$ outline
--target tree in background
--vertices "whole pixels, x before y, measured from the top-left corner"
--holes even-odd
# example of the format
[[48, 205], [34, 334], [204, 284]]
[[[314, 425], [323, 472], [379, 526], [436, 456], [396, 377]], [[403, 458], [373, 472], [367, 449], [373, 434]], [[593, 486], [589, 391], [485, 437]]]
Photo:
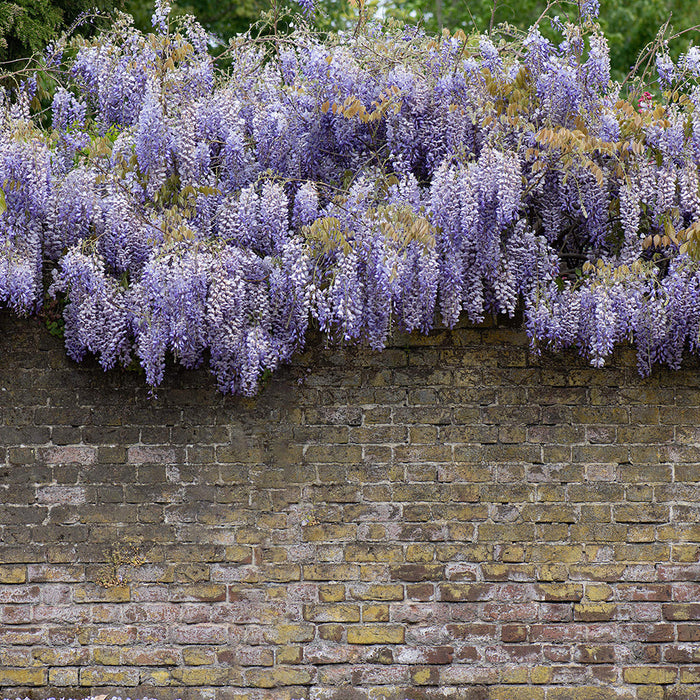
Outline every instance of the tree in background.
[[28, 57], [37, 52], [41, 52], [49, 42], [71, 26], [81, 14], [95, 10], [99, 12], [110, 12], [124, 7], [124, 0], [8, 0], [0, 3], [0, 62], [9, 62]]
[[[349, 28], [357, 21], [358, 5], [367, 13], [423, 25], [429, 34], [443, 29], [488, 32], [501, 25], [508, 25], [522, 31], [532, 25], [549, 5], [544, 0], [348, 0], [316, 0], [316, 27], [322, 30]], [[136, 26], [143, 31], [150, 30], [153, 5], [152, 0], [12, 0], [0, 3], [0, 61], [15, 60], [41, 50], [54, 37], [69, 26], [81, 13], [95, 8], [99, 11], [125, 10], [134, 16]], [[613, 79], [623, 79], [648, 44], [654, 40], [660, 27], [670, 18], [675, 31], [685, 30], [697, 22], [697, 5], [686, 0], [602, 0], [599, 21], [609, 41]], [[173, 14], [193, 14], [210, 33], [224, 44], [232, 37], [245, 31], [275, 5], [275, 0], [241, 0], [225, 3], [214, 0], [179, 0], [173, 3]], [[578, 13], [578, 5], [598, 0], [563, 0], [554, 11], [572, 20]], [[691, 34], [687, 35], [670, 47], [672, 56], [687, 50]], [[546, 36], [550, 28], [544, 23], [542, 31]]]
[[[436, 33], [446, 28], [452, 31], [460, 28], [467, 32], [489, 32], [500, 25], [508, 25], [523, 32], [540, 17], [548, 6], [546, 0], [390, 0], [316, 0], [316, 27], [322, 30], [349, 28], [356, 22], [360, 3], [368, 15], [387, 17], [424, 26], [427, 33]], [[609, 41], [612, 78], [622, 80], [634, 65], [646, 46], [655, 39], [660, 28], [670, 18], [674, 31], [683, 31], [698, 21], [696, 5], [686, 0], [601, 0], [599, 22]], [[174, 13], [192, 13], [208, 31], [226, 43], [230, 37], [245, 31], [273, 6], [273, 0], [244, 0], [224, 4], [215, 0], [180, 0], [173, 4]], [[153, 3], [147, 0], [126, 0], [126, 9], [136, 18], [136, 26], [143, 30], [149, 30]], [[579, 0], [550, 3], [563, 20], [578, 17]], [[689, 34], [671, 47], [671, 54], [677, 56], [688, 48]], [[553, 35], [546, 22], [541, 28], [544, 36]], [[598, 0], [580, 0], [581, 5]]]
[[[218, 38], [224, 43], [230, 38], [248, 30], [250, 26], [259, 20], [263, 12], [270, 10], [273, 3], [269, 0], [236, 0], [236, 2], [220, 2], [220, 0], [181, 0], [173, 4], [173, 15], [192, 14], [213, 35]], [[136, 26], [144, 32], [150, 29], [153, 10], [153, 2], [144, 0], [126, 0], [126, 11], [134, 17]]]
[[[541, 17], [548, 7], [552, 8], [549, 14], [559, 14], [562, 20], [574, 21], [579, 13], [579, 4], [585, 5], [598, 0], [574, 0], [555, 3], [543, 0], [406, 0], [380, 2], [382, 13], [404, 21], [423, 24], [428, 33], [436, 33], [446, 28], [452, 31], [460, 28], [467, 32], [490, 32], [500, 25], [509, 25], [522, 31], [526, 30]], [[620, 80], [626, 76], [648, 44], [653, 42], [659, 30], [669, 19], [674, 31], [682, 31], [698, 23], [697, 4], [683, 0], [601, 0], [599, 22], [609, 42], [612, 78]], [[687, 49], [690, 39], [687, 35], [671, 47], [671, 54], [676, 57]], [[541, 25], [541, 32], [550, 39], [555, 36], [548, 22]], [[334, 0], [324, 0], [322, 8], [338, 7]]]

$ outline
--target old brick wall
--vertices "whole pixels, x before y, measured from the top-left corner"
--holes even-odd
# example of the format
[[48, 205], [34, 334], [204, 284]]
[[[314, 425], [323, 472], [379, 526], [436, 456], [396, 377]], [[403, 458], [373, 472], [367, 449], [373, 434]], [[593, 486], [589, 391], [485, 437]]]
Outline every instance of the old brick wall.
[[14, 321], [2, 315], [0, 326], [0, 696], [86, 696], [90, 691], [162, 698], [397, 700], [431, 698], [482, 700], [677, 700], [700, 698], [700, 374], [696, 363], [677, 373], [658, 369], [648, 381], [638, 377], [631, 352], [621, 351], [610, 368], [594, 370], [572, 356], [532, 358], [523, 334], [508, 328], [459, 329], [422, 338], [400, 338], [383, 354], [324, 348], [317, 343], [252, 400], [219, 396], [206, 373], [174, 370], [154, 401], [137, 374], [75, 365], [36, 321]]

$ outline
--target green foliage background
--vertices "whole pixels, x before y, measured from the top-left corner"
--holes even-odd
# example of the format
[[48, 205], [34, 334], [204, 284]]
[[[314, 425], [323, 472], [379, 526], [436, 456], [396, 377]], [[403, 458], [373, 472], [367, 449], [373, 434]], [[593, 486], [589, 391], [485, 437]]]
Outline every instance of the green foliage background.
[[71, 25], [81, 13], [96, 10], [100, 12], [109, 12], [115, 9], [124, 9], [124, 0], [0, 0], [0, 62], [5, 63], [27, 57], [42, 50], [48, 43]]
[[[141, 29], [149, 29], [153, 5], [152, 0], [5, 0], [0, 3], [0, 62], [15, 60], [41, 50], [48, 42], [71, 24], [79, 14], [92, 8], [105, 12], [122, 9], [132, 14]], [[368, 13], [423, 24], [429, 33], [439, 32], [442, 28], [485, 31], [502, 23], [524, 30], [536, 20], [547, 6], [546, 0], [366, 0]], [[700, 22], [700, 5], [697, 0], [601, 0], [600, 23], [610, 43], [613, 77], [621, 80], [635, 63], [640, 53], [648, 43], [654, 40], [659, 28], [670, 18], [674, 31], [686, 29]], [[223, 45], [231, 37], [246, 30], [272, 8], [274, 0], [236, 0], [232, 2], [217, 0], [173, 0], [174, 12], [193, 14]], [[317, 15], [315, 22], [319, 29], [326, 30], [353, 26], [358, 17], [357, 0], [353, 4], [348, 0], [317, 0]], [[578, 11], [578, 0], [564, 1], [551, 12], [574, 18]], [[682, 39], [671, 46], [671, 53], [677, 54], [686, 48], [697, 32], [685, 34]], [[548, 29], [548, 22], [541, 26], [545, 34]]]

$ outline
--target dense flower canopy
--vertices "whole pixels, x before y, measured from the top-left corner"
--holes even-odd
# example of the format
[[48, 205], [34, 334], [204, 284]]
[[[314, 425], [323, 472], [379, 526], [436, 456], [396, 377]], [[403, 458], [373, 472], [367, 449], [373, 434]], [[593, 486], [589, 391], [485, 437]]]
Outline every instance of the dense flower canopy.
[[207, 361], [223, 392], [253, 394], [262, 376], [302, 349], [310, 323], [337, 340], [383, 348], [393, 328], [426, 332], [439, 322], [452, 327], [464, 312], [473, 321], [522, 309], [533, 347], [576, 348], [599, 367], [618, 342], [634, 341], [642, 374], [659, 361], [678, 368], [684, 351], [700, 350], [700, 198], [697, 185], [700, 162], [700, 50], [692, 47], [675, 65], [665, 53], [657, 56], [657, 92], [631, 97], [610, 81], [607, 43], [594, 22], [597, 2], [585, 3], [580, 24], [558, 25], [560, 41], [552, 43], [534, 27], [521, 41], [458, 34], [429, 37], [413, 27], [372, 26], [353, 36], [316, 37], [302, 28], [284, 36], [242, 37], [231, 46], [231, 68], [218, 73], [207, 51], [207, 36], [192, 18], [170, 22], [167, 2], [157, 3], [152, 34], [140, 34], [123, 15], [109, 32], [76, 46], [55, 91], [49, 117], [30, 113], [33, 84], [0, 102], [0, 303], [21, 315], [38, 311], [45, 297], [44, 279], [53, 276], [47, 293], [62, 298], [67, 353], [77, 361], [92, 352], [105, 369], [138, 361], [152, 387], [161, 383], [168, 355], [189, 368]]

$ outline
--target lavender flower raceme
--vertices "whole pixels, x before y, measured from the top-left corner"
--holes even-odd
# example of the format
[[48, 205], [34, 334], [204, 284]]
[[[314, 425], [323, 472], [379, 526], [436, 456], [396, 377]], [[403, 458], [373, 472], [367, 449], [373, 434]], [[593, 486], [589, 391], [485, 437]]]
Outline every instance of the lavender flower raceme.
[[[356, 37], [319, 38], [303, 22], [270, 53], [264, 40], [249, 36], [230, 45], [231, 68], [218, 73], [207, 51], [209, 36], [193, 18], [175, 17], [167, 0], [157, 1], [151, 34], [143, 35], [125, 15], [68, 55], [48, 113], [34, 117], [30, 97], [38, 76], [26, 76], [24, 91], [0, 95], [0, 305], [22, 315], [39, 309], [45, 280], [54, 275], [50, 291], [64, 299], [66, 352], [78, 361], [91, 352], [105, 368], [137, 360], [154, 388], [164, 379], [168, 357], [188, 368], [207, 362], [221, 391], [252, 395], [264, 377], [304, 346], [310, 322], [334, 340], [384, 348], [395, 329], [428, 332], [437, 322], [452, 327], [464, 313], [472, 322], [521, 310], [534, 349], [575, 347], [596, 367], [604, 364], [617, 343], [634, 341], [642, 374], [660, 361], [676, 368], [687, 351], [698, 353], [700, 266], [700, 84], [700, 50], [691, 46], [674, 64], [665, 46], [655, 59], [661, 88], [673, 86], [679, 95], [658, 97], [648, 84], [633, 95], [611, 81], [608, 43], [596, 23], [598, 0], [582, 1], [580, 23], [551, 22], [559, 38], [548, 40], [534, 27], [521, 41], [445, 34], [433, 38], [414, 28], [368, 25]], [[298, 3], [309, 17], [314, 2]]]

